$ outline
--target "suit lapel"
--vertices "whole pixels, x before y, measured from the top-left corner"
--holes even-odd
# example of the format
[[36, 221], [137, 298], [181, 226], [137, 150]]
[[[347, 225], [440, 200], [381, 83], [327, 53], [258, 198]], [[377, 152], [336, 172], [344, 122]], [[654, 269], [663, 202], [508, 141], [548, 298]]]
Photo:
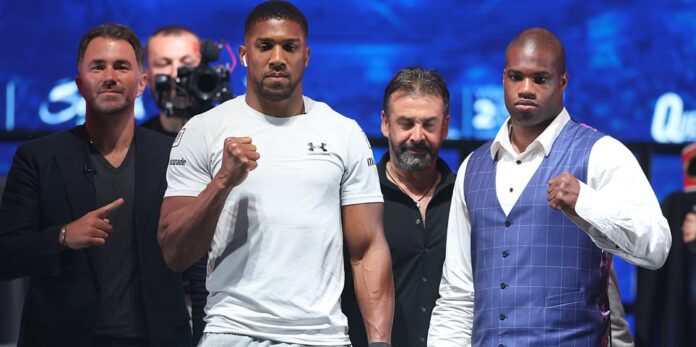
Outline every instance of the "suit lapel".
[[135, 220], [135, 235], [140, 249], [142, 247], [142, 243], [145, 238], [141, 233], [149, 229], [147, 224], [152, 214], [159, 211], [161, 198], [163, 193], [162, 188], [163, 180], [161, 176], [166, 170], [168, 155], [168, 151], [160, 152], [158, 147], [146, 136], [140, 128], [136, 127], [135, 134], [135, 151], [136, 155], [135, 162], [135, 202], [134, 206]]
[[[96, 203], [95, 190], [91, 171], [92, 165], [89, 155], [89, 146], [85, 135], [84, 128], [78, 127], [71, 132], [76, 136], [73, 141], [67, 144], [63, 153], [55, 158], [56, 164], [60, 173], [62, 182], [66, 192], [66, 199], [69, 205], [72, 215], [73, 221], [83, 216], [87, 213], [97, 208]], [[85, 249], [97, 282], [101, 283], [99, 275], [99, 271], [95, 271], [99, 268], [99, 247], [90, 247]]]

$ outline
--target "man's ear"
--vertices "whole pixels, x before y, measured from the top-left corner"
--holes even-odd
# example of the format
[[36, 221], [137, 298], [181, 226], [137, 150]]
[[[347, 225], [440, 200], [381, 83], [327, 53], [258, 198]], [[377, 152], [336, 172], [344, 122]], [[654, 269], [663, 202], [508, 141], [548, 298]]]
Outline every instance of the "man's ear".
[[138, 92], [137, 96], [141, 96], [147, 86], [148, 76], [147, 78], [147, 74], [144, 70], [139, 77], [138, 84]]
[[77, 86], [78, 91], [80, 95], [85, 96], [82, 93], [82, 83], [81, 79], [79, 75], [77, 75], [74, 80]]
[[385, 138], [389, 138], [389, 118], [387, 114], [382, 109], [381, 114], [381, 131], [383, 135]]
[[241, 64], [245, 67], [247, 67], [247, 61], [246, 54], [247, 56], [246, 48], [244, 45], [240, 45], [238, 48], [238, 53], [240, 60]]
[[309, 47], [307, 47], [305, 53], [305, 69], [308, 65], [311, 53], [311, 48]]
[[448, 113], [443, 120], [443, 128], [441, 134], [443, 140], [448, 138], [448, 134], [450, 120], [450, 116]]

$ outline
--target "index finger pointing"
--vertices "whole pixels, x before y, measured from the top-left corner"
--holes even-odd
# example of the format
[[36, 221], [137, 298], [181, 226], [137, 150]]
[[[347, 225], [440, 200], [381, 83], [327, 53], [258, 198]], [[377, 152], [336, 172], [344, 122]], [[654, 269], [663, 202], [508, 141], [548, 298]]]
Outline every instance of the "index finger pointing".
[[96, 213], [99, 218], [105, 218], [109, 216], [112, 212], [121, 206], [126, 202], [123, 198], [119, 198], [114, 201], [106, 205], [99, 208], [99, 209], [95, 210]]

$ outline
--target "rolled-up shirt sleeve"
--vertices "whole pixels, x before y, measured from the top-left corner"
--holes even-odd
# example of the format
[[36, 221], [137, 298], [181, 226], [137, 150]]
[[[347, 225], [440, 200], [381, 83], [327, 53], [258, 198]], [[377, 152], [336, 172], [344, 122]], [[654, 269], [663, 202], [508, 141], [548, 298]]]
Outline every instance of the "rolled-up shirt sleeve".
[[591, 151], [588, 164], [588, 177], [586, 185], [581, 182], [579, 195], [574, 209], [582, 221], [576, 221], [587, 233], [598, 247], [621, 257], [632, 264], [650, 269], [656, 269], [662, 266], [666, 260], [672, 242], [668, 224], [662, 213], [654, 191], [633, 154], [622, 143], [606, 135], [596, 142]]
[[440, 295], [432, 314], [428, 337], [428, 346], [438, 347], [457, 346], [470, 346], [471, 342], [474, 308], [474, 290], [471, 257], [471, 229], [468, 212], [464, 196], [464, 175], [468, 161], [468, 157], [461, 166], [456, 178], [449, 216], [447, 233], [446, 256], [439, 291]]

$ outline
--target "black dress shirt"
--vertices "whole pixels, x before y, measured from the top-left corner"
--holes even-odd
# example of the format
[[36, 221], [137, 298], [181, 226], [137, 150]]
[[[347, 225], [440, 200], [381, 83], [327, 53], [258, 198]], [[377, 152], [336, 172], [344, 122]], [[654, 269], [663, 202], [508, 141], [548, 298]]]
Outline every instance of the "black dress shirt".
[[[389, 157], [388, 153], [383, 156], [378, 165], [378, 170], [382, 192], [384, 197], [384, 229], [386, 238], [391, 250], [392, 266], [396, 294], [394, 318], [392, 333], [392, 345], [396, 347], [407, 346], [426, 346], [430, 317], [437, 298], [445, 254], [447, 224], [455, 176], [444, 161], [438, 157], [437, 170], [441, 175], [441, 179], [426, 210], [425, 224], [415, 202], [386, 177], [386, 164]], [[363, 322], [354, 293], [350, 263], [346, 260], [346, 282], [341, 304], [349, 322], [349, 333], [353, 347], [367, 346], [367, 338]]]

